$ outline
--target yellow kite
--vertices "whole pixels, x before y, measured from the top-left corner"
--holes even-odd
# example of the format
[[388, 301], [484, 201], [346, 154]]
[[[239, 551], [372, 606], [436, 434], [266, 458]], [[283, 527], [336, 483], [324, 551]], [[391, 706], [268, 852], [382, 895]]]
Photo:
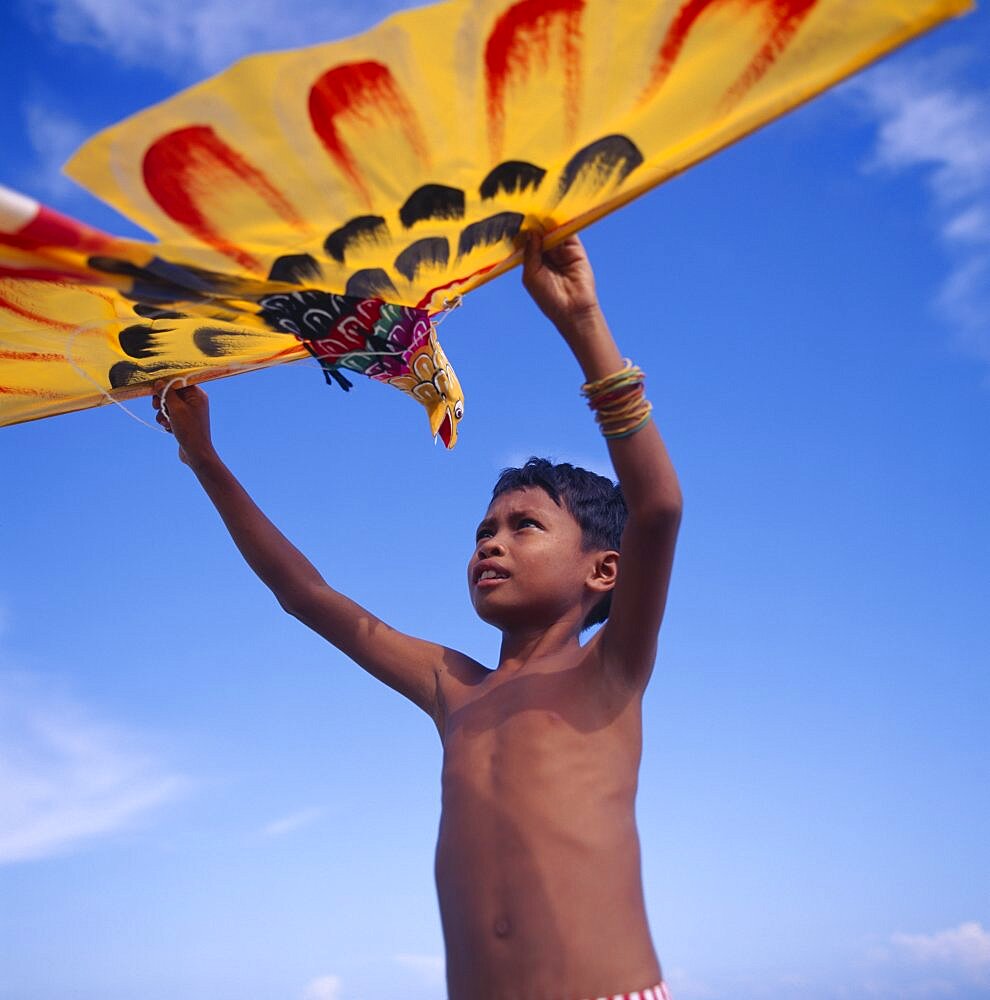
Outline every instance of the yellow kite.
[[19, 422], [149, 393], [155, 380], [179, 378], [198, 381], [313, 355], [346, 388], [345, 368], [397, 386], [427, 407], [432, 431], [452, 447], [463, 410], [460, 386], [436, 339], [432, 319], [471, 289], [520, 263], [520, 234], [537, 223], [547, 228], [551, 245], [821, 92], [922, 31], [973, 6], [966, 0], [453, 0], [395, 15], [361, 36], [292, 51], [256, 55], [94, 137], [68, 163], [69, 174], [157, 237], [158, 243], [116, 239], [0, 188], [0, 425]]

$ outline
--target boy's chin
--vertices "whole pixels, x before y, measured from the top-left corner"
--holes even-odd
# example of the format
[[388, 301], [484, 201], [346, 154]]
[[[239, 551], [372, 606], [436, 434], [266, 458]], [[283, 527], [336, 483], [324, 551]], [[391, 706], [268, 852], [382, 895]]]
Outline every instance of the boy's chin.
[[501, 629], [505, 627], [504, 624], [505, 618], [504, 609], [499, 609], [483, 604], [479, 607], [478, 603], [474, 604], [475, 611], [480, 620], [494, 627]]
[[518, 610], [510, 607], [500, 606], [496, 601], [492, 601], [488, 595], [482, 594], [480, 595], [472, 595], [472, 602], [476, 613], [482, 621], [499, 629], [503, 629], [512, 623], [518, 614]]
[[481, 600], [474, 603], [475, 612], [482, 621], [503, 632], [515, 629], [528, 629], [546, 627], [553, 623], [543, 620], [537, 612], [530, 606], [524, 607], [500, 605], [496, 602]]

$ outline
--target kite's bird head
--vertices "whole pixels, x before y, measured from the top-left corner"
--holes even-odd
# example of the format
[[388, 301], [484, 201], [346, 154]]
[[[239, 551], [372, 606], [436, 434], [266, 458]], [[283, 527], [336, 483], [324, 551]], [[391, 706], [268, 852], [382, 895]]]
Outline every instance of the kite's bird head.
[[459, 381], [437, 339], [434, 327], [427, 340], [408, 358], [410, 374], [391, 377], [388, 381], [417, 400], [427, 409], [432, 434], [442, 440], [446, 448], [453, 448], [456, 442], [458, 425], [464, 413], [464, 397]]

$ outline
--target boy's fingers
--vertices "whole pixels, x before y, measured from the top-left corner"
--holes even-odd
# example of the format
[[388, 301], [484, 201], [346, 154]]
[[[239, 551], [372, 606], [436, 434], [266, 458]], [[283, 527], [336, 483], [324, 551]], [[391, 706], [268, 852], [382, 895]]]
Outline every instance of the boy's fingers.
[[536, 229], [526, 232], [526, 242], [524, 248], [523, 277], [524, 281], [531, 280], [542, 265], [542, 232]]

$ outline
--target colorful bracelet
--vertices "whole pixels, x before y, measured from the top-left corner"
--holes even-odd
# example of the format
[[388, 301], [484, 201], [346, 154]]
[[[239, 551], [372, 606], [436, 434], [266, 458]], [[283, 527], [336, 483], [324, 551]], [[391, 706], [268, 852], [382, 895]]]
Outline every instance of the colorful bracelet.
[[652, 406], [645, 398], [645, 375], [639, 367], [632, 364], [631, 360], [625, 359], [622, 369], [605, 377], [584, 384], [581, 390], [593, 411], [604, 437], [611, 440], [627, 437], [642, 429], [650, 420]]

